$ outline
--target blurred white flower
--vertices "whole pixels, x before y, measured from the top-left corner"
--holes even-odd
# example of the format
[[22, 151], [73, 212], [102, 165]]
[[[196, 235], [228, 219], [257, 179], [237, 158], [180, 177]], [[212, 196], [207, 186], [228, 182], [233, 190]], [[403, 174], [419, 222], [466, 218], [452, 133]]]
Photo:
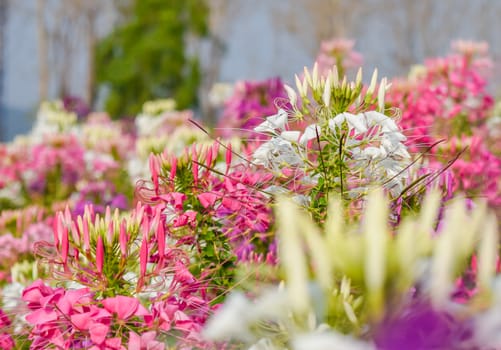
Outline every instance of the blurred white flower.
[[41, 104], [37, 114], [37, 117], [31, 132], [32, 136], [37, 140], [41, 140], [44, 135], [62, 132], [69, 132], [76, 126], [77, 120], [77, 114], [72, 112], [67, 112], [64, 108], [62, 101], [57, 100], [55, 101], [45, 101]]
[[215, 315], [208, 320], [204, 333], [205, 338], [216, 341], [232, 339], [236, 339], [252, 343], [253, 337], [249, 330], [249, 318], [251, 317], [252, 309], [250, 302], [242, 293], [237, 292], [229, 295], [221, 309], [217, 311]]
[[261, 339], [256, 343], [249, 348], [248, 350], [286, 350], [282, 347], [278, 347], [274, 345], [270, 339], [264, 338], [262, 339]]
[[210, 90], [208, 96], [209, 102], [212, 106], [217, 107], [222, 106], [227, 99], [233, 94], [234, 89], [234, 85], [229, 83], [224, 83], [220, 82], [214, 84]]
[[296, 350], [375, 350], [376, 348], [374, 345], [349, 337], [333, 331], [328, 332], [313, 332], [296, 337], [293, 341], [293, 349]]
[[235, 292], [229, 295], [224, 304], [209, 320], [204, 331], [205, 338], [216, 341], [233, 339], [250, 343], [257, 342], [255, 349], [269, 349], [265, 345], [269, 344], [258, 335], [259, 331], [259, 323], [263, 321], [268, 321], [279, 322], [288, 317], [289, 307], [289, 300], [284, 290], [277, 288], [271, 288], [262, 293], [259, 297], [252, 301], [247, 298], [242, 292]]

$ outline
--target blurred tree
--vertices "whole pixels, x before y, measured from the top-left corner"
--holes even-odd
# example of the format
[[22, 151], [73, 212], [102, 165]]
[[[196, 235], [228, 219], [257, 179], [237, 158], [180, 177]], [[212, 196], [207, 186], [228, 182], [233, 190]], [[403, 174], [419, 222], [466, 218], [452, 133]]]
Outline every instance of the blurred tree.
[[196, 93], [200, 78], [198, 59], [193, 56], [189, 56], [190, 46], [207, 33], [207, 25], [208, 7], [205, 0], [133, 0], [126, 6], [121, 6], [120, 11], [124, 18], [121, 24], [108, 36], [98, 44], [96, 64], [97, 80], [109, 88], [109, 94], [106, 101], [106, 110], [113, 116], [131, 115], [139, 112], [143, 103], [148, 100], [158, 98], [171, 97], [175, 99], [180, 109], [194, 105], [196, 101]]

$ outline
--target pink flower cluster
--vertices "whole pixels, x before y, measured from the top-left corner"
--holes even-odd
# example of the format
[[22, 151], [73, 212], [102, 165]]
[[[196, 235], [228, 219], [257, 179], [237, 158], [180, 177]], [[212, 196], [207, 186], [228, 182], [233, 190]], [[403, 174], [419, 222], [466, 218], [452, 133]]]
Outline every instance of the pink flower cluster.
[[10, 350], [15, 348], [15, 344], [10, 331], [11, 321], [2, 309], [0, 309], [0, 349], [6, 350]]
[[[151, 193], [145, 193], [149, 200], [159, 204], [166, 215], [167, 230], [174, 231], [182, 227], [189, 227], [194, 236], [184, 236], [183, 241], [196, 244], [196, 232], [200, 225], [209, 225], [210, 229], [228, 240], [236, 257], [240, 260], [256, 259], [262, 253], [268, 261], [274, 261], [274, 239], [267, 234], [271, 226], [271, 209], [269, 205], [270, 199], [263, 192], [264, 187], [270, 183], [273, 177], [270, 173], [255, 171], [244, 165], [233, 167], [231, 165], [234, 155], [230, 145], [226, 146], [224, 152], [220, 152], [220, 143], [216, 142], [211, 146], [198, 148], [193, 146], [180, 159], [172, 155], [150, 156], [150, 167], [154, 187]], [[187, 176], [192, 179], [183, 193], [175, 192], [180, 190], [177, 184], [180, 177]], [[224, 174], [216, 169], [216, 162], [224, 155], [225, 165]], [[207, 218], [200, 221], [200, 217]]]
[[225, 103], [224, 110], [219, 122], [217, 130], [218, 134], [224, 137], [237, 136], [242, 136], [247, 139], [260, 138], [259, 134], [252, 132], [253, 128], [261, 123], [264, 116], [276, 114], [279, 107], [283, 108], [287, 103], [286, 99], [287, 95], [282, 82], [279, 78], [273, 78], [262, 81], [245, 81], [237, 82], [233, 94]]
[[44, 284], [41, 280], [37, 280], [30, 286], [23, 291], [22, 297], [30, 311], [26, 317], [26, 321], [33, 326], [28, 337], [33, 341], [29, 349], [66, 349], [119, 350], [126, 349], [124, 342], [128, 339], [128, 349], [142, 349], [141, 345], [150, 348], [164, 349], [164, 345], [149, 337], [143, 338], [134, 332], [145, 328], [147, 316], [151, 316], [136, 298], [121, 296], [106, 298], [97, 302], [88, 288], [84, 288], [76, 290], [54, 289]]
[[[75, 137], [70, 135], [58, 135], [46, 139], [44, 143], [36, 144], [31, 150], [32, 157], [29, 161], [28, 168], [35, 173], [33, 179], [29, 179], [29, 188], [36, 193], [45, 193], [45, 191], [50, 191], [56, 194], [72, 190], [85, 171], [84, 149]], [[59, 180], [62, 187], [54, 189], [48, 187], [54, 176]]]
[[13, 210], [5, 210], [0, 213], [0, 232], [4, 233], [0, 235], [0, 245], [3, 249], [0, 249], [0, 281], [10, 281], [10, 268], [14, 264], [21, 261], [25, 258], [31, 257], [34, 243], [41, 240], [49, 240], [52, 236], [52, 232], [47, 220], [44, 219], [44, 209], [36, 206], [31, 206], [23, 209]]
[[116, 215], [111, 216], [109, 207], [103, 220], [87, 206], [84, 215], [73, 219], [69, 210], [57, 214], [54, 223], [54, 243], [38, 242], [36, 252], [51, 272], [51, 277], [64, 282], [72, 281], [84, 287], [76, 290], [61, 288], [53, 289], [39, 280], [23, 291], [23, 298], [31, 312], [25, 317], [32, 326], [29, 337], [32, 341], [32, 349], [58, 348], [67, 349], [81, 348], [100, 349], [122, 349], [165, 348], [157, 339], [164, 334], [180, 337], [179, 343], [203, 345], [200, 333], [211, 308], [206, 283], [196, 278], [188, 269], [190, 260], [183, 250], [165, 244], [168, 239], [160, 209], [139, 205], [126, 219], [121, 219]]
[[491, 205], [495, 206], [501, 204], [501, 190], [497, 184], [501, 175], [501, 159], [491, 153], [484, 139], [486, 122], [493, 106], [493, 99], [487, 90], [487, 81], [484, 74], [490, 65], [486, 52], [485, 45], [477, 45], [460, 42], [454, 45], [455, 52], [443, 58], [427, 60], [425, 66], [416, 70], [413, 76], [406, 80], [395, 80], [386, 98], [388, 104], [399, 108], [402, 114], [401, 124], [408, 138], [408, 146], [412, 151], [420, 153], [439, 140], [445, 140], [446, 144], [441, 144], [429, 150], [430, 168], [435, 170], [449, 166], [455, 177], [453, 190], [463, 191], [469, 196], [475, 197], [479, 196], [486, 197]]
[[321, 74], [326, 73], [335, 66], [336, 66], [342, 77], [347, 70], [360, 67], [362, 65], [363, 61], [362, 55], [354, 50], [355, 42], [354, 40], [339, 38], [333, 38], [333, 39], [322, 41], [320, 49], [315, 62], [318, 64], [318, 69]]

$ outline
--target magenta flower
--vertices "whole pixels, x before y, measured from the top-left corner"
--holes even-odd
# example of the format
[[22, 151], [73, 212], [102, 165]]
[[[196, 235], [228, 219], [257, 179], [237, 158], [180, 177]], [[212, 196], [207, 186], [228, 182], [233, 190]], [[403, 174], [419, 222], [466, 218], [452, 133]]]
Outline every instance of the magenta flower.
[[9, 328], [11, 324], [10, 320], [1, 308], [0, 310], [0, 349], [9, 350], [14, 349], [15, 347], [15, 343], [10, 332]]
[[138, 299], [130, 297], [122, 296], [118, 296], [109, 298], [103, 300], [102, 303], [105, 309], [111, 313], [117, 316], [118, 320], [124, 321], [134, 316], [143, 316], [148, 315], [148, 311], [140, 304]]
[[130, 332], [129, 335], [128, 350], [164, 350], [166, 345], [162, 343], [155, 340], [156, 336], [156, 331], [149, 331], [151, 332], [146, 332], [140, 335], [139, 335], [134, 332]]
[[238, 82], [235, 87], [234, 94], [226, 101], [224, 110], [219, 122], [217, 131], [220, 135], [225, 137], [236, 136], [245, 136], [249, 138], [257, 138], [261, 137], [259, 134], [252, 132], [253, 128], [262, 122], [265, 116], [276, 114], [278, 110], [277, 106], [284, 107], [287, 95], [283, 86], [283, 84], [279, 78], [274, 78], [255, 82], [247, 81]]
[[400, 311], [397, 315], [390, 317], [385, 320], [377, 327], [374, 339], [378, 349], [385, 350], [394, 350], [407, 349], [411, 350], [432, 349], [462, 349], [461, 344], [472, 338], [473, 332], [472, 325], [468, 323], [468, 320], [461, 320], [456, 318], [452, 315], [442, 311], [434, 310], [431, 305], [424, 303], [416, 303]]

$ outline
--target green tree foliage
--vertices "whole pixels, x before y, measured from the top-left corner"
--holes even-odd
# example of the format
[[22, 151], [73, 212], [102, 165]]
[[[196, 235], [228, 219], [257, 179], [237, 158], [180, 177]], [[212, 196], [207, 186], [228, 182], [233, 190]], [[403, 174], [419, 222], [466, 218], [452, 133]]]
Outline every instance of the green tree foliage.
[[195, 38], [204, 36], [207, 32], [208, 7], [205, 0], [132, 0], [125, 9], [121, 8], [123, 22], [107, 37], [102, 40], [97, 49], [96, 69], [98, 83], [106, 85], [110, 90], [106, 102], [106, 110], [113, 116], [133, 115], [139, 112], [143, 103], [148, 100], [159, 98], [171, 97], [175, 99], [180, 109], [194, 105], [196, 101], [196, 94], [200, 76], [197, 57], [188, 57], [186, 50], [187, 37]]

